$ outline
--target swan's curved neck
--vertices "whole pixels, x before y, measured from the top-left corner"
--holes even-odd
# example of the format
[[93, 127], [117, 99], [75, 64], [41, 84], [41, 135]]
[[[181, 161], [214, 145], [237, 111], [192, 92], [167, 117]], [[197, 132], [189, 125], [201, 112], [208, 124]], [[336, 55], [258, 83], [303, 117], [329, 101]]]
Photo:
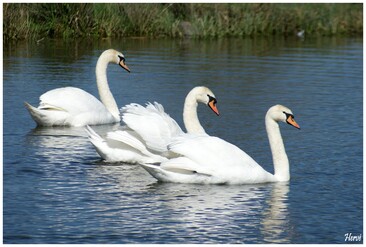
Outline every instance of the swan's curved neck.
[[201, 134], [205, 133], [205, 131], [203, 127], [202, 127], [198, 118], [197, 111], [198, 103], [196, 97], [194, 93], [190, 92], [187, 96], [185, 100], [183, 112], [183, 120], [187, 133]]
[[267, 115], [265, 120], [267, 133], [272, 154], [273, 161], [274, 167], [274, 176], [277, 181], [288, 181], [290, 178], [289, 161], [285, 149], [283, 141], [278, 123], [268, 116]]
[[102, 55], [99, 58], [96, 67], [96, 77], [98, 90], [101, 102], [104, 104], [107, 109], [115, 118], [119, 120], [120, 119], [118, 107], [116, 102], [110, 90], [107, 79], [107, 67], [109, 62], [108, 57]]

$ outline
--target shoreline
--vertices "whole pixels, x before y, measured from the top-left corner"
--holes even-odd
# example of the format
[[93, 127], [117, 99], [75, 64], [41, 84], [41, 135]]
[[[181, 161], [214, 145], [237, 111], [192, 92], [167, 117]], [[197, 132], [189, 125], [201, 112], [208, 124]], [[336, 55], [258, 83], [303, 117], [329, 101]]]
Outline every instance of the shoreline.
[[300, 37], [311, 36], [351, 36], [363, 34], [363, 5], [359, 3], [300, 3], [296, 4], [272, 3], [145, 3], [129, 3], [123, 4], [109, 3], [3, 3], [3, 38], [4, 42], [20, 40], [40, 40], [46, 38], [62, 38], [66, 39], [85, 38], [112, 38], [119, 37], [158, 38], [162, 37], [177, 38], [182, 38], [186, 37], [203, 39], [230, 38], [243, 38], [261, 36], [265, 37], [278, 36], [296, 36]]

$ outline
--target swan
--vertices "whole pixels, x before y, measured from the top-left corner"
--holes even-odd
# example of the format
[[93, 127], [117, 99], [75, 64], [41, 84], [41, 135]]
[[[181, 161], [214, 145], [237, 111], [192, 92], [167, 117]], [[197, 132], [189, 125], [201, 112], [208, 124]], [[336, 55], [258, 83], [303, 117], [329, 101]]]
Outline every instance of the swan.
[[[105, 160], [109, 162], [143, 163], [160, 162], [166, 161], [170, 153], [166, 146], [171, 142], [172, 138], [184, 134], [183, 130], [179, 126], [176, 121], [167, 114], [161, 104], [155, 102], [154, 104], [148, 103], [146, 107], [136, 104], [131, 104], [124, 106], [121, 110], [122, 120], [126, 125], [123, 130], [108, 132], [106, 138], [99, 136], [91, 127], [87, 126], [86, 130], [88, 134], [88, 138], [95, 148], [98, 154]], [[203, 135], [207, 135], [198, 118], [197, 113], [198, 102], [208, 105], [218, 116], [217, 102], [216, 97], [208, 87], [200, 86], [192, 89], [186, 96], [183, 111], [183, 120], [187, 133], [191, 133]]]
[[113, 123], [120, 121], [119, 111], [115, 100], [109, 88], [106, 72], [108, 64], [111, 63], [119, 64], [122, 68], [129, 72], [130, 70], [125, 63], [125, 58], [123, 54], [113, 49], [110, 49], [103, 52], [98, 59], [96, 67], [96, 80], [101, 102], [92, 95], [81, 89], [73, 87], [64, 87], [51, 90], [45, 93], [40, 96], [40, 103], [37, 108], [24, 101], [24, 103], [30, 114], [38, 126], [71, 126], [78, 127], [88, 125], [95, 125]]
[[176, 154], [176, 158], [169, 159], [160, 163], [150, 164], [140, 164], [143, 168], [159, 181], [165, 182], [188, 183], [215, 184], [249, 184], [282, 181], [290, 180], [289, 163], [281, 135], [278, 122], [285, 122], [299, 129], [301, 128], [295, 121], [292, 111], [286, 107], [281, 105], [275, 105], [269, 109], [265, 117], [265, 123], [274, 165], [274, 174], [267, 172], [247, 154], [236, 146], [217, 137], [201, 135], [182, 135], [176, 138], [170, 143], [168, 147], [170, 151]]

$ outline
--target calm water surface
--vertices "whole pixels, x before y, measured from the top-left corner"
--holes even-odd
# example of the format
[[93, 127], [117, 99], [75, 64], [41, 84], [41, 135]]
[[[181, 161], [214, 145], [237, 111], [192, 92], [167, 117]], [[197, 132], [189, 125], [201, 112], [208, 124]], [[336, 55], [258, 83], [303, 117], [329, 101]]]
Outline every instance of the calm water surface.
[[[21, 43], [14, 45], [4, 45], [3, 70], [3, 142], [3, 243], [143, 243], [345, 243], [345, 234], [359, 235], [363, 233], [363, 153], [362, 142], [363, 40], [356, 38], [333, 39], [332, 38], [298, 40], [294, 39], [262, 40], [180, 41], [136, 39], [108, 40], [97, 42], [82, 42], [44, 41], [39, 44]], [[242, 148], [267, 170], [274, 172], [264, 124], [264, 116], [268, 108], [275, 104], [283, 104], [292, 109], [301, 127], [300, 131], [282, 123], [281, 128], [291, 166], [291, 181], [287, 183], [235, 186], [168, 184], [159, 183], [140, 167], [121, 163], [111, 164], [102, 161], [88, 141], [83, 128], [37, 128], [23, 105], [24, 100], [38, 106], [38, 97], [47, 90], [64, 86], [75, 86], [97, 95], [95, 80], [95, 65], [100, 52], [111, 47], [123, 52], [132, 71], [130, 75], [116, 66], [110, 64], [108, 71], [110, 85], [119, 106], [134, 102], [143, 104], [148, 101], [159, 101], [172, 117], [182, 124], [182, 107], [185, 95], [193, 86], [206, 85], [215, 93], [221, 114], [218, 118], [205, 106], [199, 106], [199, 117], [208, 134], [218, 136]], [[120, 127], [116, 125], [95, 126], [96, 131], [102, 134]]]

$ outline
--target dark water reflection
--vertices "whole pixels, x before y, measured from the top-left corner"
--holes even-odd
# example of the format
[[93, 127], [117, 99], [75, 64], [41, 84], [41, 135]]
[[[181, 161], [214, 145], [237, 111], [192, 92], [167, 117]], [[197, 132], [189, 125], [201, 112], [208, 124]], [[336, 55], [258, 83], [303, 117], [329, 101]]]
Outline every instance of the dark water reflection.
[[[360, 235], [363, 231], [362, 81], [363, 39], [352, 38], [330, 38], [298, 40], [290, 39], [235, 39], [214, 41], [129, 39], [75, 42], [45, 41], [37, 45], [29, 43], [4, 44], [3, 72], [4, 114], [3, 217], [4, 243], [258, 243], [345, 243], [345, 234]], [[167, 112], [182, 125], [182, 107], [185, 95], [194, 86], [205, 85], [211, 88], [217, 97], [221, 116], [217, 117], [204, 106], [199, 106], [199, 116], [207, 132], [225, 139], [241, 147], [267, 170], [273, 172], [272, 160], [264, 127], [264, 114], [270, 106], [279, 103], [291, 107], [301, 128], [301, 132], [281, 124], [281, 129], [291, 165], [291, 181], [286, 183], [238, 186], [211, 186], [158, 183], [138, 166], [102, 162], [87, 139], [83, 128], [37, 128], [23, 106], [23, 100], [38, 105], [38, 97], [47, 90], [63, 86], [75, 86], [97, 95], [95, 80], [95, 64], [99, 54], [110, 47], [122, 51], [132, 72], [128, 74], [111, 65], [108, 71], [110, 85], [119, 106], [134, 102], [158, 101], [163, 104]], [[95, 126], [96, 131], [102, 134], [114, 129], [119, 129], [119, 125]]]

